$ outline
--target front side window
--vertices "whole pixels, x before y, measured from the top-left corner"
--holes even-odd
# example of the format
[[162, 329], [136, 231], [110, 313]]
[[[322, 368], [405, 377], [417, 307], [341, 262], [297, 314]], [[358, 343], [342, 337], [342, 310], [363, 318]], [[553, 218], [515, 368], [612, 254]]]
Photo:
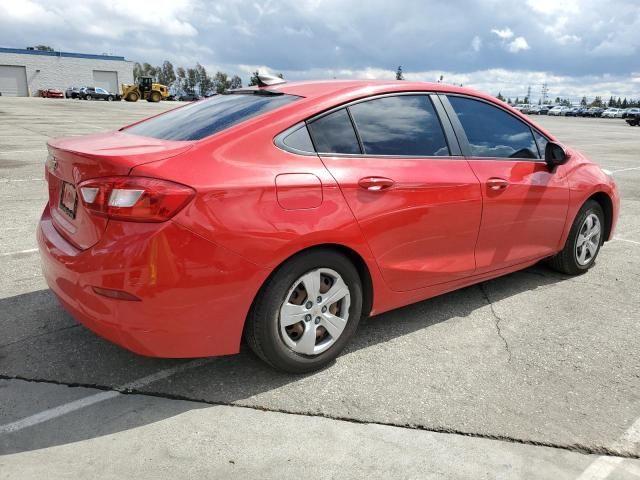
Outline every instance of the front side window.
[[444, 133], [430, 99], [425, 95], [400, 95], [388, 97], [377, 98], [352, 105], [349, 109], [362, 143], [364, 154], [369, 155], [430, 156], [448, 156], [449, 152]]
[[107, 93], [104, 89], [100, 88], [98, 88], [97, 87], [96, 92], [103, 94], [106, 94]]
[[259, 115], [276, 109], [288, 104], [301, 97], [284, 94], [222, 94], [175, 109], [122, 130], [127, 133], [167, 140], [189, 141], [199, 140]]
[[361, 153], [358, 141], [351, 121], [345, 108], [341, 109], [319, 118], [308, 123], [308, 129], [318, 153], [353, 154], [359, 154]]
[[531, 130], [528, 125], [501, 109], [481, 101], [455, 96], [447, 96], [466, 134], [471, 150], [472, 156], [477, 157], [510, 158], [539, 159], [538, 149]]

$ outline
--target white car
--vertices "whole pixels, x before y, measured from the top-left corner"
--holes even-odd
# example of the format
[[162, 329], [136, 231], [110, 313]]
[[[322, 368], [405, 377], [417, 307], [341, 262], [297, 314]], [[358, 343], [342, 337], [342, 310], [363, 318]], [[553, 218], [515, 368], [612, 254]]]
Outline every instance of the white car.
[[602, 118], [614, 118], [617, 116], [618, 112], [622, 110], [623, 109], [613, 108], [607, 108], [602, 114]]
[[549, 110], [548, 115], [551, 116], [564, 116], [569, 109], [570, 111], [570, 107], [562, 106], [556, 106]]
[[523, 113], [528, 113], [528, 111], [531, 106], [530, 104], [518, 104], [513, 108]]
[[628, 108], [624, 108], [626, 109], [618, 109], [620, 110], [616, 113], [615, 118], [623, 118], [623, 115], [629, 110], [631, 110]]

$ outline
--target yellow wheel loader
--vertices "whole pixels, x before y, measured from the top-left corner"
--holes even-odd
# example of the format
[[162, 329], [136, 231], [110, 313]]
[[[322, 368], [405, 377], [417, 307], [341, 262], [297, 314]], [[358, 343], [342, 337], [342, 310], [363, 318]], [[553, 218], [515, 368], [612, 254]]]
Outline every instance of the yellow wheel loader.
[[169, 90], [167, 86], [157, 83], [153, 83], [152, 77], [148, 76], [139, 77], [137, 84], [122, 84], [122, 98], [130, 102], [135, 102], [140, 99], [144, 99], [150, 102], [158, 102], [161, 100], [166, 99], [169, 95]]

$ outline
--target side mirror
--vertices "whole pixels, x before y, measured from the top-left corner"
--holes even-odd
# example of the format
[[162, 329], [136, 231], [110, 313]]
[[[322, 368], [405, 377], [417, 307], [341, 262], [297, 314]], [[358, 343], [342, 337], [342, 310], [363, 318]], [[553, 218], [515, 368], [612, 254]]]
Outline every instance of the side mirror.
[[557, 166], [565, 164], [569, 160], [569, 155], [566, 151], [560, 144], [552, 142], [547, 142], [545, 149], [545, 161], [550, 171], [553, 172]]

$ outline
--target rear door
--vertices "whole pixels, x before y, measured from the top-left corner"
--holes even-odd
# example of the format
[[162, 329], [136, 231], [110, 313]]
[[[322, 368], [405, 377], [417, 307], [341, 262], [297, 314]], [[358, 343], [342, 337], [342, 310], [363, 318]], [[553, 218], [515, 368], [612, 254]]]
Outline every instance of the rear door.
[[482, 220], [476, 251], [478, 273], [508, 266], [555, 253], [562, 234], [568, 209], [569, 195], [568, 181], [562, 168], [551, 173], [543, 159], [547, 139], [516, 116], [497, 106], [481, 100], [457, 95], [450, 95], [442, 99], [449, 113], [463, 150], [482, 186], [483, 206]]
[[436, 111], [443, 108], [436, 97], [421, 93], [376, 96], [330, 112], [307, 123], [317, 153], [338, 183], [366, 238], [388, 285], [395, 291], [406, 291], [453, 280], [473, 274], [475, 268], [474, 249], [481, 217], [481, 196], [479, 183], [460, 151], [449, 123], [443, 126]]

